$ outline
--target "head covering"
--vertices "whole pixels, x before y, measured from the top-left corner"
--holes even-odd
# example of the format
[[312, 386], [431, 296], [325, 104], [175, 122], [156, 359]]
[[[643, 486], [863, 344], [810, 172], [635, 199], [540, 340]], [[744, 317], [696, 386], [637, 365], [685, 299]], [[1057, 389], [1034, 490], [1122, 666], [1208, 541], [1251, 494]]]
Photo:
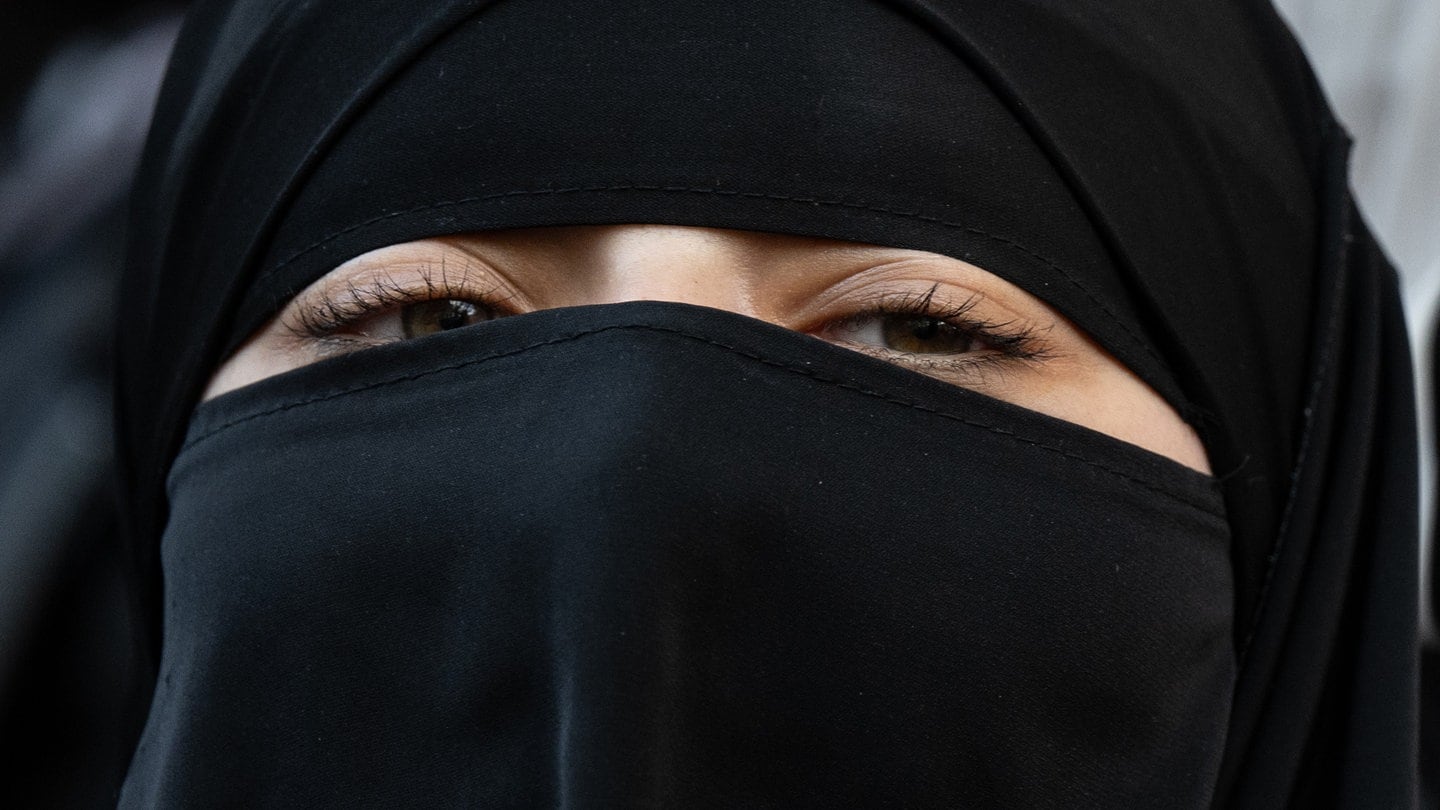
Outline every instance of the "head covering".
[[[181, 36], [146, 158], [120, 333], [120, 443], [145, 594], [165, 629], [157, 692], [125, 796], [132, 803], [357, 791], [381, 801], [432, 791], [436, 802], [758, 804], [820, 799], [1064, 806], [1089, 804], [1402, 806], [1414, 799], [1414, 444], [1408, 357], [1392, 271], [1356, 214], [1345, 181], [1347, 143], [1290, 36], [1264, 3], [875, 2], [200, 2]], [[533, 315], [318, 365], [191, 409], [218, 362], [301, 287], [363, 250], [425, 236], [527, 225], [667, 222], [829, 237], [947, 253], [973, 262], [1053, 304], [1166, 398], [1203, 437], [1218, 483], [1103, 437], [735, 317], [674, 305], [636, 304]], [[443, 484], [450, 460], [478, 480], [462, 496]]]

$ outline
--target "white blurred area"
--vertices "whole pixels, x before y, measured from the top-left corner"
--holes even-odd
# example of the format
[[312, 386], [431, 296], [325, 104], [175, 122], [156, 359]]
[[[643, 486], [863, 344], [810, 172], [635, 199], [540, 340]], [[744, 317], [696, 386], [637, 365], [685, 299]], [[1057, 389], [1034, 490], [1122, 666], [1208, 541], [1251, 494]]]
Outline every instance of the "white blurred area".
[[1432, 556], [1436, 550], [1434, 523], [1436, 478], [1434, 376], [1436, 315], [1440, 297], [1440, 0], [1276, 0], [1276, 5], [1292, 25], [1310, 57], [1339, 116], [1356, 140], [1352, 178], [1363, 212], [1400, 272], [1417, 366], [1420, 402], [1422, 551], [1421, 565], [1424, 633], [1428, 644], [1440, 644], [1440, 630], [1434, 622]]

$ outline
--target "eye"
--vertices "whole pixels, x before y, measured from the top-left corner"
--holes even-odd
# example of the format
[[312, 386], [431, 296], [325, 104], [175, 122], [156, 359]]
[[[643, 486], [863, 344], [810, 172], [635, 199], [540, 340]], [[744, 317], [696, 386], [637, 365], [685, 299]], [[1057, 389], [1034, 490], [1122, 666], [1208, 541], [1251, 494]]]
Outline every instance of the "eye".
[[972, 329], [967, 329], [937, 316], [878, 312], [856, 317], [831, 327], [826, 337], [830, 339], [908, 354], [927, 355], [952, 355], [972, 353], [995, 348]]
[[1005, 373], [1051, 357], [1040, 328], [1030, 322], [1008, 317], [998, 321], [986, 316], [1005, 312], [988, 303], [978, 294], [968, 293], [962, 298], [949, 298], [937, 284], [926, 290], [883, 294], [865, 301], [862, 295], [853, 313], [831, 321], [810, 333], [822, 339], [960, 386], [985, 387], [997, 373]]
[[302, 294], [281, 316], [280, 326], [321, 357], [383, 344], [409, 340], [466, 327], [514, 314], [492, 281], [464, 266], [457, 269], [440, 264], [381, 269], [371, 274], [344, 279]]
[[490, 319], [491, 315], [487, 310], [474, 302], [454, 299], [444, 299], [405, 306], [399, 311], [401, 331], [404, 338], [413, 338], [464, 327]]
[[494, 315], [488, 308], [476, 302], [460, 299], [438, 299], [398, 305], [373, 315], [359, 319], [336, 332], [348, 332], [373, 340], [383, 342], [412, 339], [473, 325], [493, 319]]

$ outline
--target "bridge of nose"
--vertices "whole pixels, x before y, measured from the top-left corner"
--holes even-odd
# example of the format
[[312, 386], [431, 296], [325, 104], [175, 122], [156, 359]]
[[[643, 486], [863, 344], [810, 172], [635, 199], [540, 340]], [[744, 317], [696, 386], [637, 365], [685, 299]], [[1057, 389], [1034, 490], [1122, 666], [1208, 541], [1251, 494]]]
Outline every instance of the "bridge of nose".
[[742, 236], [712, 229], [657, 225], [623, 225], [598, 231], [589, 249], [587, 294], [591, 299], [580, 303], [613, 303], [638, 300], [667, 301], [719, 308], [754, 317], [761, 317], [754, 304], [755, 283], [761, 270], [759, 257]]

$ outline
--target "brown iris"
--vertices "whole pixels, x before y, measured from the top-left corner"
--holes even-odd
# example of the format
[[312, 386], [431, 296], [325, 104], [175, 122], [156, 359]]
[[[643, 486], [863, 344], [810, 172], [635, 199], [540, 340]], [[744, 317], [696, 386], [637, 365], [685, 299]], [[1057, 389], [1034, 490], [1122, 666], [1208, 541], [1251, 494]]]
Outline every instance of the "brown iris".
[[915, 354], [959, 354], [976, 350], [978, 342], [974, 336], [943, 320], [925, 316], [892, 317], [882, 319], [881, 329], [885, 347], [891, 350]]
[[488, 320], [492, 317], [484, 308], [473, 302], [454, 299], [440, 299], [405, 306], [401, 312], [402, 333], [406, 339], [419, 337], [464, 327]]

